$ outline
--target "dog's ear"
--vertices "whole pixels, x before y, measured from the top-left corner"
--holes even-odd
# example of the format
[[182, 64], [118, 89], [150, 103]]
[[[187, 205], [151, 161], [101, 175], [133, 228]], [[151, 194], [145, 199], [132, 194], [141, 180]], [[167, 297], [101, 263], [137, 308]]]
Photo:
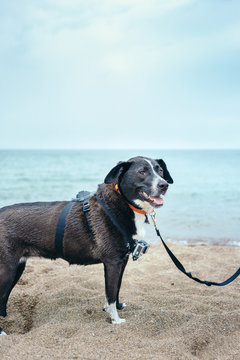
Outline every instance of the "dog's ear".
[[160, 160], [156, 160], [163, 170], [163, 178], [170, 184], [174, 183], [173, 182], [173, 180], [169, 172], [165, 163], [162, 159], [158, 159]]
[[131, 164], [131, 162], [119, 162], [115, 167], [111, 169], [111, 170], [107, 175], [104, 180], [105, 185], [106, 184], [109, 184], [114, 182], [122, 175], [128, 170]]

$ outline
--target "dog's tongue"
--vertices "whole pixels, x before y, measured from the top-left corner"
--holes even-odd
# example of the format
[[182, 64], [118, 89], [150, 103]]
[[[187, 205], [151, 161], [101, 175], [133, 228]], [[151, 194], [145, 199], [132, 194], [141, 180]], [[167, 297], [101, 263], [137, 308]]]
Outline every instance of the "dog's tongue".
[[149, 197], [154, 203], [155, 204], [161, 206], [159, 205], [163, 205], [164, 201], [162, 197], [160, 196], [155, 197], [153, 196], [149, 196]]

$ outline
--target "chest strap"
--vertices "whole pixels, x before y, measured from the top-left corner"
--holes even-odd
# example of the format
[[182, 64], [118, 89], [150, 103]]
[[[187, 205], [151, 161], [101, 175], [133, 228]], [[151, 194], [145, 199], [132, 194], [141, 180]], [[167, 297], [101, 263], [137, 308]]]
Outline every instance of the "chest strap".
[[136, 246], [136, 242], [128, 233], [125, 229], [119, 222], [105, 203], [98, 195], [99, 194], [95, 194], [95, 196], [99, 204], [100, 204], [104, 211], [109, 217], [114, 224], [122, 234], [125, 239], [127, 249], [131, 252], [133, 252]]

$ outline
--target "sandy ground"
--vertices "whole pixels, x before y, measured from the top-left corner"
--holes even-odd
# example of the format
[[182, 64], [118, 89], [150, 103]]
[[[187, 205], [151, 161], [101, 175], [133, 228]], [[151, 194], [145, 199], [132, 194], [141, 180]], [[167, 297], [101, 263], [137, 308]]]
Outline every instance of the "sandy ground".
[[[10, 336], [0, 336], [0, 359], [7, 359], [158, 359], [172, 359], [177, 360], [194, 359], [215, 360], [240, 359], [240, 304], [239, 297], [240, 283], [239, 278], [225, 287], [207, 287], [194, 282], [186, 277], [177, 270], [161, 245], [155, 245], [150, 248], [148, 253], [136, 262], [130, 260], [125, 273], [121, 293], [122, 300], [127, 303], [127, 308], [120, 312], [120, 316], [125, 318], [127, 323], [112, 326], [106, 313], [102, 311], [104, 300], [104, 287], [103, 268], [102, 264], [85, 267], [71, 266], [61, 260], [53, 261], [42, 259], [33, 259], [29, 260], [25, 273], [11, 295], [8, 308], [8, 317], [4, 319], [0, 318], [0, 325]], [[240, 261], [240, 248], [227, 247], [189, 246], [169, 245], [181, 260], [186, 268], [201, 278], [214, 281], [223, 281], [238, 269]]]

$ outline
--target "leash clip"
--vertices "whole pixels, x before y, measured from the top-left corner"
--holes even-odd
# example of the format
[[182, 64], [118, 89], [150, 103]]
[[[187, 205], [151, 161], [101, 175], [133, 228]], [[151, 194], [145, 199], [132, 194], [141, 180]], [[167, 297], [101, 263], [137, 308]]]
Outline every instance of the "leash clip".
[[150, 214], [150, 215], [152, 219], [153, 224], [156, 230], [157, 230], [156, 217], [156, 212], [153, 210]]

